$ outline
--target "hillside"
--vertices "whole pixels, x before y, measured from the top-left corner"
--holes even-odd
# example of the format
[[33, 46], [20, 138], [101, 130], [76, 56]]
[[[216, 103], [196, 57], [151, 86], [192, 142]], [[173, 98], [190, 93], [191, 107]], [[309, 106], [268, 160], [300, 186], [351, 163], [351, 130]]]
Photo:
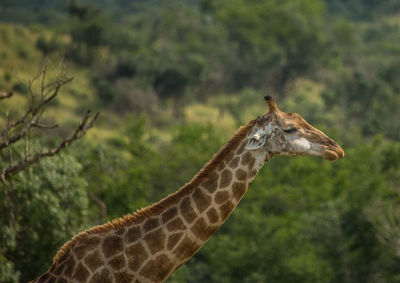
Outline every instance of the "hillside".
[[[283, 111], [300, 113], [308, 121], [335, 139], [346, 150], [345, 158], [332, 164], [315, 157], [286, 158], [277, 156], [264, 166], [240, 204], [225, 224], [195, 256], [172, 276], [168, 282], [399, 282], [399, 225], [396, 217], [400, 212], [400, 39], [400, 8], [395, 1], [313, 1], [299, 0], [277, 1], [122, 1], [19, 1], [4, 1], [0, 7], [0, 91], [14, 91], [14, 97], [0, 101], [0, 125], [5, 128], [7, 117], [18, 117], [28, 106], [30, 99], [28, 82], [36, 77], [46, 64], [48, 83], [59, 77], [74, 77], [73, 81], [63, 88], [44, 114], [46, 122], [59, 124], [58, 129], [33, 132], [30, 139], [32, 151], [50, 147], [71, 133], [88, 109], [100, 113], [100, 118], [86, 136], [56, 157], [47, 159], [15, 177], [11, 183], [0, 183], [0, 282], [26, 282], [45, 271], [59, 247], [79, 231], [118, 217], [155, 202], [187, 183], [240, 126], [268, 110], [262, 97], [267, 93], [275, 98]], [[15, 159], [22, 158], [25, 144], [21, 141], [11, 150]], [[0, 151], [2, 169], [10, 162], [10, 151]]]

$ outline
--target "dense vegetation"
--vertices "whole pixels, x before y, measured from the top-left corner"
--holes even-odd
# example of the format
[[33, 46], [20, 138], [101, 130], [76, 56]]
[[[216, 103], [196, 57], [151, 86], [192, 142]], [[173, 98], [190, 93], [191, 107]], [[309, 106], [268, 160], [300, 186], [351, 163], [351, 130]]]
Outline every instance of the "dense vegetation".
[[[0, 282], [27, 282], [46, 270], [58, 248], [76, 232], [133, 211], [158, 200], [187, 182], [222, 145], [238, 126], [267, 111], [262, 98], [266, 90], [274, 96], [283, 110], [297, 112], [337, 141], [345, 150], [346, 158], [332, 164], [315, 157], [288, 158], [276, 157], [263, 168], [243, 200], [225, 224], [199, 252], [171, 278], [168, 282], [400, 282], [400, 23], [400, 6], [397, 1], [270, 0], [90, 1], [9, 1], [0, 3], [0, 90], [15, 92], [12, 98], [0, 101], [1, 130], [9, 117], [16, 117], [27, 104], [29, 93], [26, 81], [37, 75], [46, 61], [50, 74], [67, 73], [75, 78], [45, 113], [46, 119], [64, 125], [56, 132], [60, 140], [67, 134], [66, 129], [75, 127], [86, 109], [101, 111], [101, 116], [87, 136], [59, 155], [47, 159], [0, 185]], [[36, 133], [32, 150], [55, 145], [57, 137]], [[2, 169], [9, 161], [9, 152], [0, 152]], [[24, 150], [21, 142], [14, 150], [15, 157]]]

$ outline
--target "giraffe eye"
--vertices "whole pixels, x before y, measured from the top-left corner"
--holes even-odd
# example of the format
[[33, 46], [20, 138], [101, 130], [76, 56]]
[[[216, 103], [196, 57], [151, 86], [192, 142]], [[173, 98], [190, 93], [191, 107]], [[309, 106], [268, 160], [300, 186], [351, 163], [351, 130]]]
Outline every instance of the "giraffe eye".
[[282, 130], [286, 133], [293, 133], [297, 131], [297, 128], [295, 127], [291, 127], [287, 129]]

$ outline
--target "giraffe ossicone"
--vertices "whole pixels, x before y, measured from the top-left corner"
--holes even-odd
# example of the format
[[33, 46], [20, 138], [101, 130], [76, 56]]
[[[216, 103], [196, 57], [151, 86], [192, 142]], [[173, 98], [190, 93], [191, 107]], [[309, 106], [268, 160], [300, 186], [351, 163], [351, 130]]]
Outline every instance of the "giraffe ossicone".
[[344, 152], [338, 144], [323, 133], [310, 125], [297, 113], [286, 113], [280, 110], [270, 96], [265, 96], [270, 111], [240, 128], [227, 143], [199, 172], [192, 180], [177, 191], [151, 206], [103, 225], [94, 227], [77, 235], [63, 245], [53, 260], [53, 264], [47, 272], [32, 282], [162, 282], [195, 254], [224, 222], [244, 195], [260, 168], [275, 155], [297, 156], [302, 155], [318, 155], [329, 161], [336, 160], [344, 156]]

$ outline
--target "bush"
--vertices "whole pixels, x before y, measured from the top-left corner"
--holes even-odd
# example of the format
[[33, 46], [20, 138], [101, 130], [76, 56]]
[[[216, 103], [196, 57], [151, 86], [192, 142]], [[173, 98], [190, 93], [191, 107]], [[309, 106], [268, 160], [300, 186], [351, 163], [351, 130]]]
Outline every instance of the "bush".
[[36, 48], [42, 52], [44, 56], [45, 55], [48, 55], [60, 49], [62, 45], [57, 39], [53, 38], [49, 40], [48, 40], [43, 36], [41, 36], [37, 39], [36, 44]]
[[26, 86], [28, 85], [22, 82], [16, 82], [13, 86], [13, 90], [22, 94], [27, 94], [29, 90], [28, 86]]
[[0, 185], [0, 209], [3, 213], [0, 222], [0, 241], [5, 244], [0, 247], [0, 261], [2, 267], [0, 271], [0, 282], [10, 282], [18, 277], [20, 282], [26, 282], [35, 278], [49, 268], [52, 258], [64, 242], [87, 225], [87, 207], [88, 203], [85, 189], [86, 181], [79, 176], [82, 167], [74, 158], [63, 153], [49, 159], [45, 159], [40, 163], [29, 169], [27, 173], [17, 175], [9, 185]]

